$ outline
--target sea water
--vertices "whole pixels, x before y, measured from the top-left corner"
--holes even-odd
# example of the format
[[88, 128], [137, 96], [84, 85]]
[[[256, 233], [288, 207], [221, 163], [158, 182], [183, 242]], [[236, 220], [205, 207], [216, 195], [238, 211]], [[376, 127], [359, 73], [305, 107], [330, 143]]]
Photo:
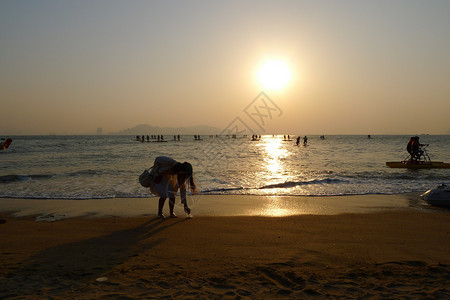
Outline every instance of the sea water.
[[[149, 190], [139, 185], [138, 176], [147, 168], [151, 167], [155, 158], [161, 155], [169, 156], [181, 162], [188, 161], [193, 165], [195, 179], [199, 194], [297, 195], [320, 196], [333, 195], [390, 194], [412, 192], [423, 192], [439, 184], [450, 182], [450, 169], [393, 169], [386, 166], [385, 161], [399, 161], [407, 158], [406, 147], [410, 136], [372, 136], [371, 140], [367, 136], [349, 135], [331, 135], [322, 140], [319, 136], [308, 136], [308, 146], [296, 146], [295, 137], [291, 136], [291, 141], [285, 141], [282, 136], [265, 135], [257, 142], [246, 136], [202, 136], [202, 140], [195, 140], [193, 136], [182, 136], [180, 142], [166, 136], [167, 142], [157, 142], [153, 139], [141, 143], [132, 136], [117, 136], [99, 135], [95, 136], [12, 136], [13, 142], [9, 149], [0, 151], [0, 198], [64, 199], [142, 198], [150, 196]], [[422, 135], [421, 142], [430, 145], [427, 149], [432, 160], [450, 162], [450, 135]]]

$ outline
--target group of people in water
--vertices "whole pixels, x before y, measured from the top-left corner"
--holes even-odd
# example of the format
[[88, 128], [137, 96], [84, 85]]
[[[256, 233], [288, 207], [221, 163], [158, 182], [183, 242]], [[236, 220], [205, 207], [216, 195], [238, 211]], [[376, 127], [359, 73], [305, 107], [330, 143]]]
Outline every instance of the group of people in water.
[[137, 135], [136, 137], [136, 141], [146, 142], [145, 141], [145, 139], [148, 143], [150, 140], [150, 139], [155, 140], [157, 139], [159, 141], [164, 141], [164, 136], [162, 135], [157, 135], [159, 136], [153, 135], [147, 135], [146, 138], [146, 140], [144, 135], [141, 136]]
[[[145, 142], [145, 141], [150, 142], [150, 140], [154, 140], [158, 142], [162, 142], [166, 141], [163, 135], [149, 135], [145, 136], [143, 135], [141, 136], [137, 135], [136, 137], [136, 141]], [[300, 143], [301, 138], [303, 141], [303, 145], [307, 147], [307, 143], [308, 139], [306, 135], [302, 138], [298, 135], [296, 143], [297, 147]], [[257, 141], [261, 140], [262, 136], [260, 135], [254, 134], [256, 135], [252, 135], [251, 141]], [[173, 137], [173, 141], [181, 141], [181, 139], [180, 135], [174, 135]], [[292, 141], [290, 135], [284, 135], [284, 141]], [[200, 135], [194, 135], [194, 140], [202, 140], [202, 139]], [[323, 135], [319, 137], [322, 140], [326, 139]], [[236, 138], [236, 134], [231, 137]]]
[[[308, 137], [306, 136], [305, 136], [302, 138], [301, 136], [297, 136], [296, 141], [296, 145], [299, 146], [301, 142], [302, 139], [303, 141], [303, 146], [307, 146]], [[284, 135], [283, 137], [283, 141], [294, 141], [292, 140], [290, 135]], [[322, 135], [321, 138], [322, 140]]]
[[[145, 142], [145, 141], [150, 142], [150, 140], [154, 140], [158, 142], [163, 142], [167, 141], [165, 140], [163, 135], [148, 135], [144, 136], [144, 135], [141, 136], [137, 135], [135, 139], [136, 141]], [[173, 135], [173, 141], [181, 141], [181, 136], [179, 135]], [[199, 136], [201, 135], [194, 135], [194, 140], [201, 140], [203, 139]]]
[[[309, 137], [305, 136], [303, 138], [303, 146], [307, 146], [308, 138]], [[299, 146], [300, 144], [301, 138], [302, 140], [301, 136], [298, 136], [296, 140], [296, 145]]]
[[[143, 135], [141, 136], [137, 135], [135, 139], [136, 141], [145, 142], [145, 141], [150, 142], [150, 140], [152, 140], [156, 142], [164, 142], [166, 141], [163, 135]], [[302, 137], [298, 136], [296, 140], [296, 145], [299, 146], [302, 140], [302, 142], [303, 146], [307, 146], [308, 141], [308, 137], [306, 136]], [[251, 136], [251, 141], [257, 141], [261, 140], [262, 136], [260, 135], [255, 134]], [[289, 135], [284, 135], [283, 137], [283, 141], [292, 141], [291, 136]], [[181, 136], [179, 135], [173, 135], [173, 141], [181, 141]], [[194, 135], [194, 141], [203, 140], [200, 135]], [[321, 135], [319, 139], [323, 140], [325, 139], [325, 135]], [[236, 134], [231, 136], [233, 138], [237, 138]], [[217, 134], [215, 137], [219, 137]], [[229, 138], [228, 134], [226, 137]], [[211, 136], [209, 137], [213, 137], [215, 136]]]

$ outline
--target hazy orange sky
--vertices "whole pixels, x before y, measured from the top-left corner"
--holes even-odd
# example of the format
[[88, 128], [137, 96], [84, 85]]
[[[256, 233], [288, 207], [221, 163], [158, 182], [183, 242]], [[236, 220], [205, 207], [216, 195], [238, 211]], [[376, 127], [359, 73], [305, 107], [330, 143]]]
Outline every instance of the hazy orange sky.
[[[1, 104], [0, 134], [94, 134], [99, 126], [106, 133], [115, 132], [141, 124], [176, 127], [180, 126], [207, 125], [225, 129], [237, 116], [247, 123], [244, 110], [262, 90], [277, 105], [282, 113], [264, 124], [263, 133], [298, 134], [450, 134], [450, 1], [299, 1], [149, 1], [47, 1], [2, 0], [0, 4], [0, 97]], [[274, 59], [284, 61], [290, 69], [291, 79], [282, 90], [268, 90], [260, 85], [257, 74], [264, 62]]]

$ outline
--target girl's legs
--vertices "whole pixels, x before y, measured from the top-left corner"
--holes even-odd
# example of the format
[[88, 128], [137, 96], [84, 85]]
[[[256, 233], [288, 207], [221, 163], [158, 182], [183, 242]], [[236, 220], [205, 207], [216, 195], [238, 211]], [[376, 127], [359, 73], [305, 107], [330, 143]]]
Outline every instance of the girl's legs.
[[[158, 215], [159, 217], [163, 216], [163, 209], [165, 202], [166, 198], [164, 197], [160, 197], [159, 201], [158, 210]], [[174, 217], [176, 216], [174, 213], [175, 198], [173, 197], [169, 197], [169, 204], [170, 216]]]
[[175, 215], [173, 211], [174, 209], [175, 201], [175, 197], [169, 197], [169, 204], [170, 216], [174, 217]]
[[170, 217], [176, 217], [176, 215], [174, 213], [174, 208], [175, 204], [176, 194], [178, 188], [174, 182], [177, 179], [175, 179], [172, 177], [171, 177], [167, 187], [167, 192], [169, 200], [169, 205]]
[[160, 197], [159, 201], [158, 210], [158, 215], [159, 217], [163, 216], [162, 209], [163, 211], [164, 202], [165, 204], [166, 197]]
[[163, 214], [163, 209], [168, 192], [167, 193], [168, 189], [169, 182], [167, 177], [166, 176], [162, 176], [161, 180], [157, 184], [155, 183], [152, 185], [151, 190], [154, 194], [160, 195], [158, 209], [158, 217], [164, 217]]

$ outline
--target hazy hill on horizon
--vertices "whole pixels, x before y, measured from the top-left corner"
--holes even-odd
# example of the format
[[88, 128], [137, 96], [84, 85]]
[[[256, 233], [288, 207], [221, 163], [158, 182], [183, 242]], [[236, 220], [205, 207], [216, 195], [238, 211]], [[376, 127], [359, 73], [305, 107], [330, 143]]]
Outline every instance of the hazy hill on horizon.
[[153, 126], [146, 124], [139, 124], [137, 126], [123, 130], [116, 134], [125, 135], [176, 135], [204, 135], [219, 134], [221, 131], [221, 129], [215, 127], [204, 125], [193, 126], [185, 127], [163, 127]]

